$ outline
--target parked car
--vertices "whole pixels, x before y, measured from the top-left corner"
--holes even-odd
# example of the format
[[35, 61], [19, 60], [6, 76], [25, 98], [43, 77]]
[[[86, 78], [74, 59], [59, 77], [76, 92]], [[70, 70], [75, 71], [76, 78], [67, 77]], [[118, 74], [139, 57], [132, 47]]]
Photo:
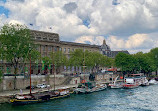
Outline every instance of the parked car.
[[[32, 84], [31, 89], [35, 89], [37, 87], [33, 85]], [[26, 89], [30, 89], [30, 86], [27, 86]]]
[[35, 87], [40, 88], [47, 88], [51, 86], [49, 85], [43, 84], [39, 84]]

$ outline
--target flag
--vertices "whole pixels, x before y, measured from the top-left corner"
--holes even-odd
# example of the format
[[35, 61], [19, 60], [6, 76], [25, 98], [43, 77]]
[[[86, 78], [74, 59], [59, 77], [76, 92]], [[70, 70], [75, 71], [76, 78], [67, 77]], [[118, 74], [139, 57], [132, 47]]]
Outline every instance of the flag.
[[44, 62], [42, 60], [42, 70], [44, 70]]
[[64, 71], [66, 71], [66, 66], [64, 66]]
[[48, 68], [50, 71], [51, 67], [51, 64], [49, 64]]
[[28, 67], [25, 67], [25, 73], [28, 73]]
[[79, 68], [79, 72], [81, 73], [81, 65]]
[[49, 28], [50, 29], [52, 29], [51, 25]]
[[120, 4], [120, 2], [119, 4], [117, 0], [113, 0], [112, 3], [112, 5], [116, 5]]
[[32, 22], [31, 24], [30, 22], [30, 26], [33, 26]]
[[7, 74], [10, 74], [10, 69], [11, 68], [7, 67]]
[[68, 71], [70, 71], [70, 66], [68, 66]]
[[78, 72], [78, 67], [76, 65], [76, 72]]
[[72, 72], [74, 72], [74, 66], [72, 66]]

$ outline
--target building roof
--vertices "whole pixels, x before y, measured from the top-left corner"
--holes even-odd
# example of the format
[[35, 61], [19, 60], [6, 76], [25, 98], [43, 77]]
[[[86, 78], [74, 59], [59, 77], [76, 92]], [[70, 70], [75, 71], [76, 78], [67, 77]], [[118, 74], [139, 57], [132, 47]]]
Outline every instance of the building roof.
[[73, 42], [61, 41], [60, 40], [60, 44], [67, 45], [74, 45], [79, 46], [88, 47], [99, 48], [101, 46], [97, 45], [93, 45], [80, 43]]

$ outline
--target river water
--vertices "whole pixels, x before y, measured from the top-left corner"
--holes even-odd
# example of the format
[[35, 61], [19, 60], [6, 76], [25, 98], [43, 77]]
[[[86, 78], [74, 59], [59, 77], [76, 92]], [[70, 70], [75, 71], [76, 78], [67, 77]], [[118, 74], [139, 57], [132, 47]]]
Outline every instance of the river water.
[[34, 104], [21, 106], [13, 106], [9, 104], [6, 104], [0, 105], [0, 111], [158, 111], [158, 85], [150, 85], [152, 86], [140, 87], [132, 89], [109, 89], [107, 88], [106, 90], [89, 94], [85, 94], [77, 95], [74, 94], [67, 98], [60, 99], [54, 100], [47, 102]]

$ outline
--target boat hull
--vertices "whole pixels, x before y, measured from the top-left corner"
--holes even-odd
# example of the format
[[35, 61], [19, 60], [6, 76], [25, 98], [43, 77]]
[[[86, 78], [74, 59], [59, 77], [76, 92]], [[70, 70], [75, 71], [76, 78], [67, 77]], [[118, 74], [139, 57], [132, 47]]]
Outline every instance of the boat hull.
[[10, 102], [14, 105], [24, 105], [37, 103], [41, 102], [45, 102], [44, 101], [40, 100], [24, 100], [26, 99], [22, 100], [16, 99], [11, 99]]
[[44, 102], [56, 99], [68, 97], [70, 96], [70, 92], [69, 94], [60, 95], [54, 96], [53, 97], [49, 96], [47, 98], [37, 99], [31, 99], [33, 100], [29, 99], [31, 100], [25, 99], [10, 99], [10, 102], [14, 105], [23, 105], [32, 104]]
[[126, 89], [131, 88], [135, 88], [140, 86], [137, 84], [125, 84], [124, 83], [123, 88], [128, 88]]
[[108, 87], [106, 86], [102, 87], [99, 88], [95, 87], [91, 89], [89, 88], [90, 89], [84, 88], [77, 88], [75, 91], [76, 94], [89, 94], [89, 93], [101, 91], [106, 89]]
[[123, 88], [123, 86], [112, 85], [114, 86], [110, 86], [110, 88], [114, 89]]

